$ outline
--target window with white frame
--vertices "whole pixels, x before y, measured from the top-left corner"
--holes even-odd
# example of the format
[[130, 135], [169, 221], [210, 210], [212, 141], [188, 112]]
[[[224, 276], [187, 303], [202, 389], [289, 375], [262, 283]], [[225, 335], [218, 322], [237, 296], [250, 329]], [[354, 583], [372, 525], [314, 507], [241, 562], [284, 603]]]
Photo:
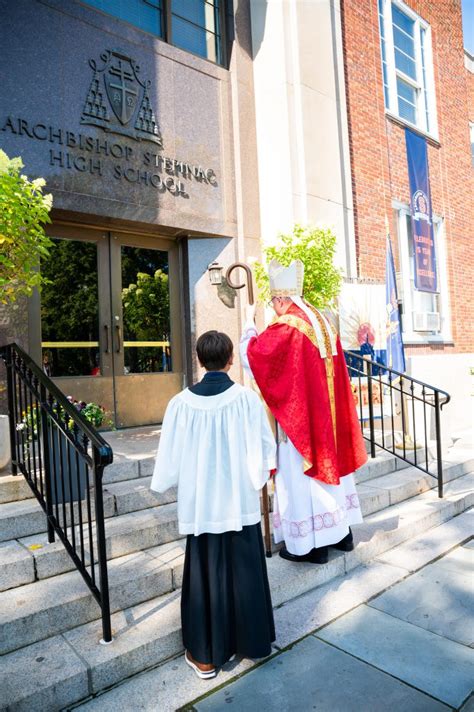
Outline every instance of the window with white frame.
[[449, 307], [443, 220], [437, 216], [433, 216], [433, 226], [437, 264], [437, 273], [438, 293], [423, 292], [416, 289], [414, 279], [414, 261], [412, 227], [410, 211], [408, 206], [397, 207], [398, 240], [399, 248], [399, 263], [400, 271], [397, 275], [398, 296], [402, 303], [402, 328], [404, 341], [417, 342], [423, 342], [433, 340], [449, 340], [451, 336], [450, 330]]
[[430, 26], [400, 0], [378, 0], [382, 66], [385, 105], [387, 110], [409, 124], [436, 137], [437, 132], [433, 69]]

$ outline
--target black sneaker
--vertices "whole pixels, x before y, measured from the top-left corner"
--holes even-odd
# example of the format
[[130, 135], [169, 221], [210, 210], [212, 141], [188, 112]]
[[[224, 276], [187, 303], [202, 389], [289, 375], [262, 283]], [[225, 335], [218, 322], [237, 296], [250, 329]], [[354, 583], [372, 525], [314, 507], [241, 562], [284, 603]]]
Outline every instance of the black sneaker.
[[333, 548], [346, 552], [352, 551], [354, 548], [353, 535], [351, 530], [349, 527], [349, 533], [339, 542], [330, 546]]

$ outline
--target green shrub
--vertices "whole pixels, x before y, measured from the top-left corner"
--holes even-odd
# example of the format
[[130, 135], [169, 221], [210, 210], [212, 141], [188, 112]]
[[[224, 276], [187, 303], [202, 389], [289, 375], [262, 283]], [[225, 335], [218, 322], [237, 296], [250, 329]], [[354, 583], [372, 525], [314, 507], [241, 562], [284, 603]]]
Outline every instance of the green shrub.
[[23, 164], [20, 158], [9, 159], [5, 152], [0, 149], [0, 303], [14, 302], [19, 296], [31, 295], [33, 288], [41, 286], [42, 278], [38, 268], [41, 257], [49, 254], [49, 249], [53, 243], [45, 234], [44, 224], [51, 222], [49, 214], [52, 204], [52, 195], [43, 195], [44, 179], [40, 178], [30, 181], [21, 171]]
[[267, 302], [270, 298], [270, 293], [267, 267], [271, 260], [276, 259], [284, 266], [288, 266], [293, 260], [300, 259], [303, 263], [305, 268], [304, 283], [304, 296], [306, 300], [316, 307], [322, 309], [335, 306], [335, 301], [340, 291], [342, 283], [342, 271], [334, 266], [334, 258], [336, 250], [336, 237], [331, 230], [296, 224], [291, 233], [279, 235], [277, 244], [262, 248], [265, 264], [256, 261], [254, 267], [256, 280], [259, 291], [259, 302]]

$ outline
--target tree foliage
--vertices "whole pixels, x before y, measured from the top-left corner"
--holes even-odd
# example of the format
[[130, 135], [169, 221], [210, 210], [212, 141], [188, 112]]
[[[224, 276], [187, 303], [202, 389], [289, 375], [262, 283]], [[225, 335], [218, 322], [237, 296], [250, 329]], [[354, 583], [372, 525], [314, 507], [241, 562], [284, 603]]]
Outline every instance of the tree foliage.
[[40, 258], [47, 255], [52, 245], [44, 230], [44, 224], [50, 222], [49, 212], [52, 206], [52, 196], [41, 192], [46, 182], [41, 177], [31, 181], [20, 172], [24, 165], [20, 158], [9, 159], [5, 152], [0, 149], [0, 303], [14, 302], [19, 296], [30, 295], [34, 287], [41, 287], [43, 279], [38, 269]]
[[304, 297], [317, 308], [324, 309], [333, 306], [342, 286], [342, 271], [334, 266], [334, 258], [336, 250], [336, 237], [331, 230], [296, 224], [290, 234], [280, 234], [276, 245], [262, 248], [265, 264], [256, 261], [254, 266], [257, 285], [259, 289], [259, 301], [264, 302], [268, 301], [270, 297], [270, 292], [267, 268], [272, 258], [277, 260], [284, 266], [288, 266], [294, 259], [300, 259], [303, 263], [305, 268], [304, 283]]
[[157, 269], [153, 275], [141, 272], [136, 275], [136, 283], [131, 284], [122, 290], [122, 295], [124, 330], [126, 339], [129, 334], [138, 340], [150, 341], [165, 340], [169, 337], [170, 328], [168, 275], [164, 273], [161, 269]]
[[[45, 280], [41, 296], [41, 318], [42, 340], [47, 342], [76, 341], [95, 342], [99, 340], [98, 270], [96, 244], [92, 242], [53, 238], [54, 248], [41, 262], [41, 272]], [[97, 346], [89, 348], [54, 348], [50, 355], [53, 376], [89, 375], [97, 364], [99, 351]]]

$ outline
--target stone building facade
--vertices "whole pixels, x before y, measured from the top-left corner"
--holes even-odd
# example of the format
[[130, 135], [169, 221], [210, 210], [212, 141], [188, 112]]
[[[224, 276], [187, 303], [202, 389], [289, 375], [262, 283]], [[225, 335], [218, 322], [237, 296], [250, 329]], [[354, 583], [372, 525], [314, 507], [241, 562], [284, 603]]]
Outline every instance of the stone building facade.
[[[210, 287], [207, 265], [218, 260], [224, 267], [245, 256], [258, 256], [260, 234], [250, 10], [248, 0], [236, 0], [232, 3], [147, 3], [142, 0], [119, 3], [96, 0], [1, 0], [1, 57], [5, 71], [0, 88], [0, 145], [10, 157], [21, 155], [28, 177], [43, 176], [53, 197], [51, 236], [59, 240], [54, 260], [83, 260], [95, 274], [74, 282], [73, 301], [63, 301], [72, 318], [61, 329], [47, 322], [54, 317], [59, 325], [59, 309], [50, 290], [31, 299], [28, 308], [2, 313], [1, 342], [18, 340], [40, 364], [46, 353], [61, 389], [75, 398], [98, 401], [116, 416], [117, 426], [160, 421], [169, 397], [197, 374], [192, 346], [196, 334], [210, 328], [226, 329], [235, 341], [240, 333], [240, 297], [233, 289]], [[166, 325], [154, 338], [130, 327], [122, 292], [133, 284], [129, 267], [135, 260], [135, 274], [153, 275], [159, 265], [168, 280], [170, 306]], [[95, 311], [86, 330], [74, 329], [73, 315], [82, 299]], [[59, 304], [70, 286], [53, 273]], [[88, 288], [87, 300], [79, 290]], [[233, 375], [241, 377], [236, 364]]]
[[[46, 293], [0, 318], [0, 341], [19, 340], [40, 363], [48, 351], [63, 389], [76, 397], [98, 400], [115, 414], [117, 426], [158, 421], [170, 396], [199, 373], [192, 351], [196, 335], [208, 328], [222, 328], [238, 341], [245, 295], [223, 284], [217, 288], [209, 283], [208, 264], [258, 259], [261, 247], [297, 222], [331, 227], [337, 236], [337, 262], [348, 279], [385, 281], [385, 226], [388, 221], [395, 258], [409, 373], [451, 392], [454, 401], [446, 415], [450, 432], [460, 432], [470, 424], [474, 313], [472, 259], [474, 169], [472, 165], [469, 132], [473, 117], [472, 61], [463, 51], [460, 2], [431, 3], [426, 0], [280, 0], [195, 0], [191, 3], [94, 0], [0, 0], [2, 65], [9, 68], [0, 87], [0, 145], [11, 156], [22, 155], [28, 176], [44, 175], [55, 200], [50, 233], [63, 248], [73, 242], [85, 253], [97, 251], [97, 323], [80, 334], [61, 334], [48, 323], [48, 309], [55, 311]], [[408, 126], [426, 138], [437, 246], [439, 295], [416, 294], [412, 284], [408, 212], [409, 190], [404, 130]], [[167, 273], [170, 303], [168, 324], [156, 337], [127, 323], [125, 298], [144, 269], [150, 278], [156, 270]], [[73, 347], [82, 366], [74, 371]], [[234, 365], [233, 377], [243, 378], [239, 365]], [[138, 278], [131, 281], [131, 262]]]

